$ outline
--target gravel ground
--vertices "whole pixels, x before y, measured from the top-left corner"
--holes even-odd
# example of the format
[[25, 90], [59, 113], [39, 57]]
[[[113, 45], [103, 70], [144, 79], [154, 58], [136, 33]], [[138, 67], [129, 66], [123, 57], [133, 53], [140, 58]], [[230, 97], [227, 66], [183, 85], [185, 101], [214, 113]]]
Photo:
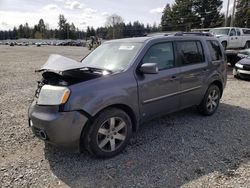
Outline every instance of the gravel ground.
[[211, 117], [201, 117], [194, 108], [189, 109], [160, 118], [143, 125], [137, 135], [122, 154], [111, 159], [103, 160], [93, 158], [87, 154], [78, 154], [68, 153], [47, 145], [32, 135], [27, 122], [27, 109], [32, 100], [39, 74], [33, 72], [44, 64], [50, 53], [57, 53], [78, 60], [88, 52], [85, 48], [71, 47], [18, 47], [0, 46], [0, 155], [0, 187], [144, 187], [250, 187], [250, 82], [237, 80], [232, 77], [231, 69], [229, 69], [228, 83], [220, 106], [216, 114]]

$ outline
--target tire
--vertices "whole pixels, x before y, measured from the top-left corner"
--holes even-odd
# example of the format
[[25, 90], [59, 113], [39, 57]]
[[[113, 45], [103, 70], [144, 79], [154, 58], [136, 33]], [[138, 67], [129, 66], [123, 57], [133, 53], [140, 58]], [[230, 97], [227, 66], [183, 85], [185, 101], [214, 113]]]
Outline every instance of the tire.
[[207, 90], [201, 103], [198, 108], [200, 113], [203, 115], [209, 116], [215, 113], [219, 105], [221, 94], [221, 92], [218, 86], [213, 84], [212, 84]]
[[227, 42], [225, 41], [221, 42], [222, 45], [225, 50], [226, 50], [227, 46]]
[[128, 143], [132, 134], [132, 123], [130, 117], [123, 111], [119, 109], [115, 108], [105, 110], [96, 116], [93, 122], [87, 129], [83, 139], [85, 148], [93, 155], [99, 158], [108, 158], [113, 157], [117, 155], [124, 150]]
[[247, 41], [244, 48], [246, 49], [250, 48], [250, 41]]

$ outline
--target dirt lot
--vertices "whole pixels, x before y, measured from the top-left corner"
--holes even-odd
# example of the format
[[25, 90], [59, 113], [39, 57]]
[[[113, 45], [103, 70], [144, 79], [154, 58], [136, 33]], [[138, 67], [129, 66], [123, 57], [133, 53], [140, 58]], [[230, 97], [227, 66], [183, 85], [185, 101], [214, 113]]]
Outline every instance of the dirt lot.
[[0, 187], [250, 187], [250, 82], [237, 80], [232, 77], [229, 69], [228, 83], [218, 112], [211, 117], [201, 117], [194, 108], [189, 109], [160, 118], [143, 125], [135, 138], [122, 154], [114, 158], [106, 160], [101, 160], [93, 158], [87, 154], [74, 154], [65, 152], [44, 144], [43, 142], [33, 136], [28, 127], [27, 114], [28, 107], [33, 97], [39, 75], [35, 72], [46, 60], [51, 53], [57, 53], [78, 60], [88, 51], [84, 48], [72, 47], [18, 47], [0, 46], [0, 179]]

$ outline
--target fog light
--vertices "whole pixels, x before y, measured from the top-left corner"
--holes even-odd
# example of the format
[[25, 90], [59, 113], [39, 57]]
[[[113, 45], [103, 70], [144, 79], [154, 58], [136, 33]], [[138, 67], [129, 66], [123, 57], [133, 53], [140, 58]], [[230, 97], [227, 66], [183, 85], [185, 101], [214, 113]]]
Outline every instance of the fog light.
[[32, 120], [29, 120], [29, 124], [31, 128], [33, 125], [33, 124]]

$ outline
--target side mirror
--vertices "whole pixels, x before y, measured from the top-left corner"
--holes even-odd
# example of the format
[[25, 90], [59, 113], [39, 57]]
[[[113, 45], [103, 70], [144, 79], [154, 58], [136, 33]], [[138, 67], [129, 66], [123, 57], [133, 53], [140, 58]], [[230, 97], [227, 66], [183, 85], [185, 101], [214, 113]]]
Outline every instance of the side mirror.
[[158, 72], [158, 67], [156, 63], [144, 63], [144, 65], [143, 63], [139, 69], [141, 73], [142, 72], [144, 74], [157, 74]]

